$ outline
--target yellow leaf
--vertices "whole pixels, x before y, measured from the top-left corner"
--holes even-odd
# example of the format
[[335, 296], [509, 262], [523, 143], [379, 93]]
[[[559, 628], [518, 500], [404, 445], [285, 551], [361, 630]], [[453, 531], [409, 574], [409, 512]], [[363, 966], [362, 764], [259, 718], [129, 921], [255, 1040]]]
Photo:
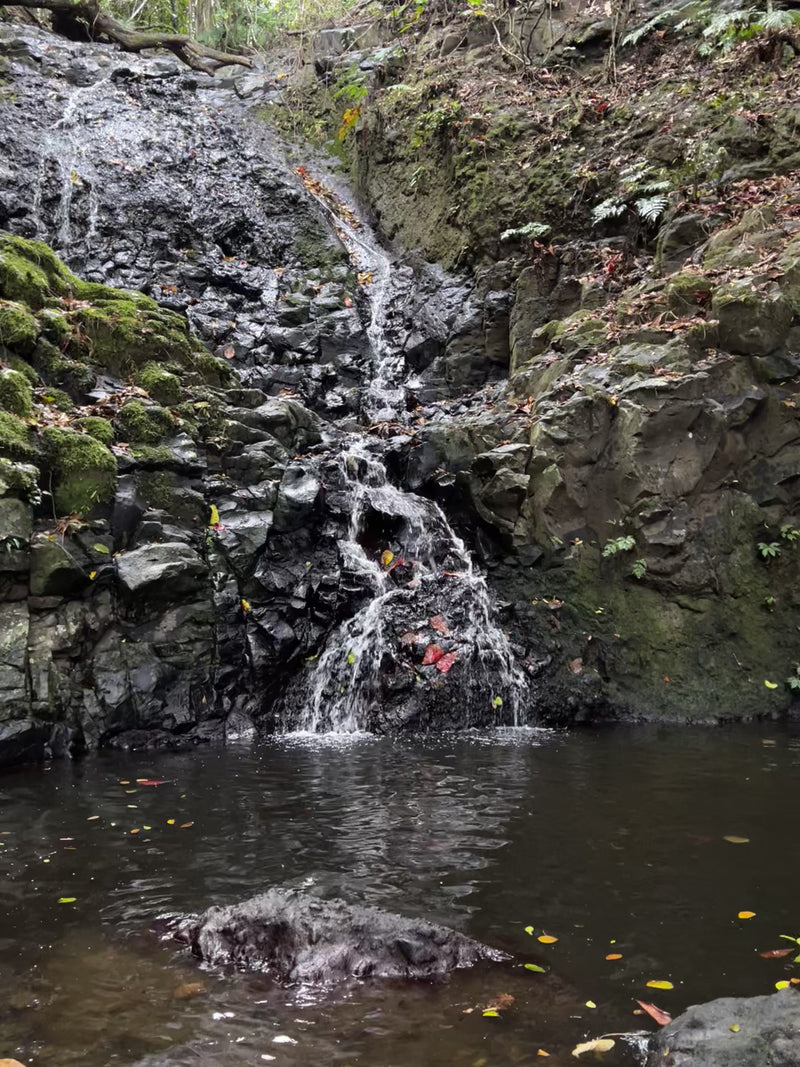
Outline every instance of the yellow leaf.
[[153, 828], [151, 826], [145, 825], [144, 824], [143, 828], [145, 831], [149, 831]]
[[670, 990], [674, 988], [673, 983], [667, 980], [651, 980], [646, 983], [647, 987], [665, 990]]
[[90, 580], [94, 580], [96, 576], [97, 572], [95, 571], [90, 571], [89, 576]]
[[547, 973], [545, 968], [533, 963], [524, 963], [524, 968], [531, 971], [535, 973]]
[[773, 690], [778, 688], [778, 683], [775, 683], [768, 680], [764, 680], [764, 685], [769, 689]]
[[63, 897], [59, 899], [58, 903], [65, 904], [77, 902], [76, 901], [77, 898], [73, 897]]
[[738, 844], [749, 843], [750, 839], [746, 837], [739, 836], [733, 835], [725, 835], [723, 839], [730, 843]]
[[577, 1045], [572, 1051], [573, 1057], [579, 1057], [587, 1052], [604, 1053], [609, 1051], [614, 1047], [615, 1043], [614, 1039], [604, 1038], [599, 1038]]
[[525, 932], [530, 935], [533, 935], [534, 930], [534, 926], [526, 926], [525, 928]]
[[755, 912], [745, 910], [738, 913], [738, 918], [743, 919], [749, 919], [755, 916]]
[[175, 821], [177, 821], [173, 818], [174, 819], [168, 819], [167, 822], [168, 825], [175, 825]]
[[549, 1057], [550, 1055], [551, 1054], [541, 1048], [537, 1050], [537, 1056], [542, 1057]]
[[245, 598], [241, 598], [241, 604], [242, 610], [246, 613], [250, 612], [250, 603]]
[[220, 524], [220, 518], [218, 510], [216, 506], [212, 504], [210, 507], [210, 512], [209, 525], [213, 526]]
[[558, 938], [551, 935], [543, 934], [536, 939], [541, 943], [546, 944], [552, 944], [557, 942]]
[[594, 1009], [597, 1007], [596, 1003], [591, 1000], [587, 1000], [589, 1001], [585, 1002], [587, 1008]]
[[483, 1017], [499, 1017], [499, 1012], [493, 1009], [487, 1009], [482, 1012]]
[[775, 989], [780, 990], [788, 988], [791, 982], [784, 980], [782, 980], [775, 983]]
[[381, 562], [382, 566], [387, 567], [391, 564], [394, 559], [394, 553], [387, 549], [382, 552], [381, 557]]
[[729, 1029], [734, 1033], [738, 1033], [739, 1032], [741, 1028], [739, 1024], [735, 1023], [731, 1025]]

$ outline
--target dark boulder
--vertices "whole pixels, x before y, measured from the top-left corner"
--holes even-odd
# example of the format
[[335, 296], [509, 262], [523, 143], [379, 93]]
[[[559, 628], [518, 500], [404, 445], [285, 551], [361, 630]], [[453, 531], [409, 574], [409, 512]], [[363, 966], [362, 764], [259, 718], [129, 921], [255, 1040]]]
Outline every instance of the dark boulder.
[[647, 1062], [647, 1067], [798, 1067], [800, 1063], [800, 996], [791, 988], [774, 994], [749, 998], [723, 998], [691, 1007], [656, 1035]]
[[186, 916], [170, 926], [174, 938], [188, 945], [195, 956], [215, 965], [233, 964], [241, 968], [267, 972], [279, 980], [291, 983], [331, 984], [353, 978], [381, 977], [427, 979], [441, 977], [454, 970], [474, 965], [482, 959], [500, 961], [508, 958], [505, 954], [446, 927], [385, 912], [376, 908], [352, 905], [340, 900], [324, 900], [296, 891], [272, 890], [242, 903], [225, 907], [212, 906], [199, 916]]

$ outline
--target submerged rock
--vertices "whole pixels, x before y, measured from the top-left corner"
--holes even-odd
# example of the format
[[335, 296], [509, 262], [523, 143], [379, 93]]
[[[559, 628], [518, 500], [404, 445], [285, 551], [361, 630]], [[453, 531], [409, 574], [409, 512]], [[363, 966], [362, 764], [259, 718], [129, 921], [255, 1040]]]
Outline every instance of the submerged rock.
[[656, 1034], [646, 1067], [793, 1067], [800, 1064], [800, 996], [791, 988], [771, 995], [748, 998], [723, 998], [691, 1007]]
[[503, 961], [509, 956], [449, 928], [364, 906], [351, 905], [341, 900], [323, 900], [299, 892], [274, 889], [242, 903], [225, 907], [212, 906], [199, 916], [185, 917], [173, 929], [173, 938], [189, 945], [194, 956], [216, 965], [233, 964], [244, 969], [268, 972], [282, 982], [324, 984], [371, 977], [427, 979], [441, 977], [456, 969], [469, 967], [482, 960]]

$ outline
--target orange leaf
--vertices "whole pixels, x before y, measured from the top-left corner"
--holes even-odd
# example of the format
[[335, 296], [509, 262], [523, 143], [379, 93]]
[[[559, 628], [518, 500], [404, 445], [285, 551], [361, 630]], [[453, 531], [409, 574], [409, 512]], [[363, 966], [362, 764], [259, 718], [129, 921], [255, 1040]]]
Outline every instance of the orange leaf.
[[758, 953], [763, 958], [783, 958], [795, 951], [794, 949], [784, 948], [776, 948], [778, 949], [769, 950]]
[[606, 961], [610, 961], [617, 960], [622, 958], [622, 954], [618, 953], [612, 953], [605, 956]]
[[442, 615], [435, 615], [429, 619], [431, 627], [444, 636], [449, 636], [450, 632], [446, 621]]
[[434, 664], [441, 660], [444, 655], [444, 651], [437, 644], [431, 644], [426, 648], [421, 665], [426, 666]]
[[538, 941], [545, 944], [552, 944], [557, 942], [558, 938], [551, 935], [543, 934], [538, 937]]
[[671, 1015], [655, 1006], [654, 1004], [636, 1000], [642, 1009], [661, 1026], [667, 1025], [672, 1019]]

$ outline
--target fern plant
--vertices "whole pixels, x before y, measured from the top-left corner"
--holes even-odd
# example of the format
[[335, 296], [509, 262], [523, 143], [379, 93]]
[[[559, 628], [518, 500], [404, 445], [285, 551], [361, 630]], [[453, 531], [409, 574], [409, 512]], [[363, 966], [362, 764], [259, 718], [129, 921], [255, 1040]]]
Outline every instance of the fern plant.
[[545, 237], [550, 233], [551, 226], [536, 221], [532, 221], [522, 226], [505, 230], [501, 234], [501, 241], [520, 239], [537, 240]]
[[617, 194], [597, 204], [592, 211], [592, 219], [595, 224], [611, 219], [621, 217], [632, 209], [644, 222], [653, 223], [662, 216], [669, 204], [668, 192], [672, 187], [670, 181], [662, 177], [642, 160], [620, 171], [619, 190]]

